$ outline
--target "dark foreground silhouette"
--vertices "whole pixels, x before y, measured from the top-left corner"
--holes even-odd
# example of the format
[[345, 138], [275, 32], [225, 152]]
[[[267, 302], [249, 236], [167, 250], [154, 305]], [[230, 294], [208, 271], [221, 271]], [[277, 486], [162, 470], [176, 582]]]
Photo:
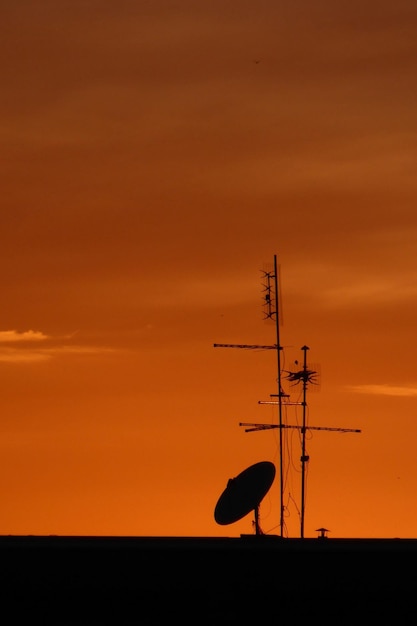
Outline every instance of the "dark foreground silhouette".
[[417, 555], [417, 539], [284, 539], [277, 536], [253, 535], [236, 538], [172, 537], [106, 537], [0, 536], [1, 606], [4, 624], [34, 623], [77, 626], [105, 624], [125, 625], [130, 624], [157, 625], [176, 623], [183, 624], [304, 624], [310, 621], [335, 625], [391, 623], [399, 624], [414, 623], [416, 615], [417, 589], [416, 559]]

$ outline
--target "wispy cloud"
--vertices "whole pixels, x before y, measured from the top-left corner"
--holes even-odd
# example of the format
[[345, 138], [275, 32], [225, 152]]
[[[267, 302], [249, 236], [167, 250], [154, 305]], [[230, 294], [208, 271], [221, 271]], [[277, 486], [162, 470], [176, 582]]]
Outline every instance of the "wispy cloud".
[[47, 335], [40, 331], [29, 330], [25, 331], [9, 330], [4, 331], [0, 331], [0, 344], [7, 343], [23, 342], [30, 341], [30, 342], [37, 341], [44, 341], [48, 339], [48, 335]]
[[324, 295], [325, 301], [334, 306], [344, 306], [348, 303], [351, 305], [372, 302], [372, 304], [380, 304], [386, 302], [414, 300], [417, 294], [417, 289], [414, 276], [410, 282], [377, 278], [370, 276], [362, 281], [357, 281], [355, 284], [347, 285], [327, 290]]
[[393, 396], [398, 397], [417, 397], [417, 382], [415, 385], [403, 386], [379, 385], [358, 385], [348, 386], [347, 390], [354, 393], [359, 393], [371, 395]]
[[0, 362], [17, 363], [32, 363], [36, 362], [49, 360], [52, 356], [45, 351], [37, 350], [22, 350], [14, 349], [6, 348], [8, 349], [0, 348]]
[[[76, 344], [60, 343], [56, 341], [62, 341], [63, 337], [54, 337], [39, 331], [30, 330], [26, 331], [6, 330], [8, 331], [0, 331], [0, 362], [19, 363], [28, 363], [43, 362], [58, 356], [67, 355], [94, 355], [114, 352], [114, 349], [103, 346], [96, 346]], [[76, 333], [73, 333], [63, 338], [67, 340], [71, 338]], [[37, 341], [40, 345], [35, 345]]]
[[[305, 293], [311, 292], [314, 284], [314, 296], [326, 310], [363, 308], [371, 306], [378, 307], [385, 305], [393, 306], [397, 304], [415, 303], [417, 296], [417, 272], [413, 266], [400, 271], [389, 269], [382, 273], [378, 268], [372, 267], [370, 263], [358, 272], [352, 273], [352, 267], [346, 267], [341, 263], [315, 262], [310, 265], [307, 273], [301, 263], [291, 267], [285, 277], [285, 288], [287, 292], [295, 291]], [[395, 234], [395, 245], [407, 251], [412, 249], [407, 236], [412, 236], [414, 245], [417, 232], [410, 229], [412, 235], [401, 232]], [[387, 246], [386, 234], [382, 235], [376, 240], [377, 244]]]

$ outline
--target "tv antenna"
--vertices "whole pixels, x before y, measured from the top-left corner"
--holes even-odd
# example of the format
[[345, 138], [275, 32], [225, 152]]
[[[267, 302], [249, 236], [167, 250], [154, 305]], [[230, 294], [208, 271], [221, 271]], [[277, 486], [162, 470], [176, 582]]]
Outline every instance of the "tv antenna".
[[[344, 432], [352, 432], [361, 433], [359, 429], [325, 427], [321, 426], [307, 426], [306, 420], [307, 404], [306, 398], [308, 383], [316, 384], [317, 372], [307, 367], [307, 356], [308, 346], [302, 346], [304, 355], [302, 368], [294, 371], [283, 371], [281, 365], [280, 321], [279, 310], [280, 310], [277, 255], [274, 255], [273, 271], [264, 271], [264, 319], [272, 319], [275, 323], [276, 342], [272, 345], [244, 344], [225, 344], [215, 343], [213, 347], [220, 347], [250, 349], [276, 350], [277, 356], [277, 394], [272, 394], [279, 399], [271, 402], [259, 402], [265, 404], [274, 404], [278, 406], [278, 424], [249, 423], [241, 422], [239, 426], [246, 426], [245, 432], [275, 429], [279, 428], [279, 470], [280, 512], [280, 534], [283, 538], [284, 530], [284, 471], [283, 448], [283, 429], [297, 429], [301, 431], [302, 438], [301, 445], [301, 499], [300, 536], [304, 539], [305, 507], [305, 487], [306, 465], [310, 459], [306, 452], [306, 430], [322, 430]], [[302, 425], [291, 425], [283, 423], [283, 412], [284, 398], [285, 406], [301, 404], [303, 408]], [[302, 383], [302, 402], [288, 402], [289, 395], [282, 388], [283, 372], [288, 382], [296, 385]]]
[[[279, 428], [281, 434], [284, 429], [298, 429], [301, 433], [301, 499], [300, 522], [300, 537], [304, 539], [305, 509], [305, 496], [306, 466], [309, 460], [309, 457], [306, 452], [306, 436], [307, 430], [322, 430], [340, 432], [351, 432], [360, 433], [361, 429], [342, 428], [338, 427], [310, 426], [307, 425], [307, 400], [306, 400], [308, 384], [317, 384], [317, 372], [307, 367], [307, 352], [310, 348], [305, 345], [301, 348], [304, 354], [302, 368], [294, 371], [286, 371], [286, 379], [295, 385], [302, 383], [302, 401], [288, 404], [302, 405], [302, 425], [292, 425], [280, 423], [278, 424], [262, 424], [241, 422], [239, 426], [246, 426], [245, 432], [249, 432]], [[267, 404], [278, 404], [275, 400]], [[265, 404], [268, 402], [260, 402]]]
[[250, 349], [276, 350], [277, 356], [277, 370], [278, 374], [277, 378], [278, 416], [279, 438], [279, 470], [280, 512], [280, 535], [283, 536], [284, 530], [284, 478], [283, 465], [282, 404], [282, 399], [285, 395], [282, 389], [281, 382], [281, 358], [280, 331], [279, 306], [280, 304], [278, 294], [278, 270], [277, 255], [274, 255], [273, 271], [265, 271], [264, 276], [265, 284], [263, 285], [265, 294], [264, 299], [264, 319], [272, 319], [275, 323], [276, 343], [272, 345], [242, 344], [227, 344], [213, 343], [214, 347]]

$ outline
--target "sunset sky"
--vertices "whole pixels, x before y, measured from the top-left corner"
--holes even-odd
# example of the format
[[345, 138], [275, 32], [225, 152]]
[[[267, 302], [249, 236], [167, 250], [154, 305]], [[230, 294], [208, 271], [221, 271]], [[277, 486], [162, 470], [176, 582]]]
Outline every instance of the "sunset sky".
[[[260, 460], [279, 464], [278, 429], [246, 433], [240, 422], [277, 423], [277, 406], [258, 404], [277, 392], [277, 350], [216, 348], [214, 343], [274, 345], [275, 325], [264, 317], [263, 276], [278, 259], [281, 312], [280, 334], [283, 366], [291, 371], [303, 359], [302, 345], [320, 384], [308, 386], [308, 425], [361, 430], [361, 434], [308, 430], [305, 535], [315, 537], [320, 526], [330, 529], [329, 537], [417, 537], [417, 5], [415, 1], [207, 0], [20, 0], [3, 4], [1, 11], [1, 158], [0, 459], [1, 501], [0, 534], [231, 536], [253, 533], [252, 514], [227, 527], [215, 523], [214, 508], [229, 479]], [[300, 531], [300, 440], [297, 428], [286, 432], [285, 535], [296, 538]], [[279, 535], [279, 475], [259, 507], [262, 531]], [[301, 423], [300, 406], [287, 408], [288, 424]], [[291, 398], [300, 400], [300, 386], [291, 386]]]

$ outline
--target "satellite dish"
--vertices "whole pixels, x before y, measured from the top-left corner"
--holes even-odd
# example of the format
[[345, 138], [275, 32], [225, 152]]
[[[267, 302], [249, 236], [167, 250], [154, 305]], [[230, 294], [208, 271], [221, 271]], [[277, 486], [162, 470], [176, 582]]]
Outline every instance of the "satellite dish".
[[255, 464], [242, 471], [238, 476], [229, 480], [225, 489], [218, 499], [214, 512], [215, 521], [220, 525], [227, 525], [236, 522], [254, 509], [255, 515], [256, 534], [260, 534], [258, 519], [258, 511], [260, 503], [270, 488], [274, 480], [276, 471], [273, 463], [268, 461], [263, 461]]

